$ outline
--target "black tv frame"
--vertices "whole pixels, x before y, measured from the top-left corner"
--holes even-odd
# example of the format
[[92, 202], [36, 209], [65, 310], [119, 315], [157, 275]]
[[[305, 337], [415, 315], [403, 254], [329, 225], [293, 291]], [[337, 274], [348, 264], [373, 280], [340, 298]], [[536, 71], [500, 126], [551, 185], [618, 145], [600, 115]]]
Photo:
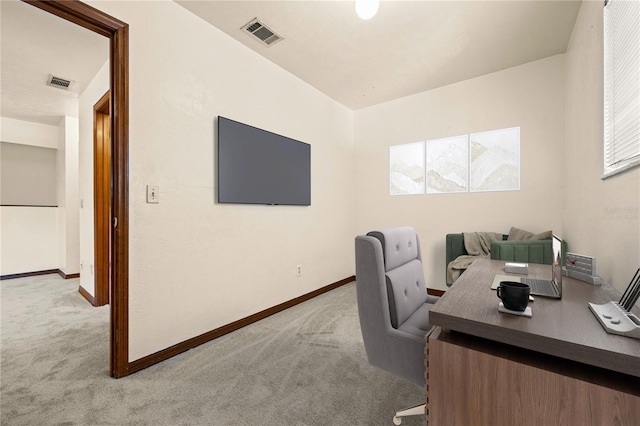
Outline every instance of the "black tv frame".
[[218, 204], [248, 204], [271, 205], [311, 206], [311, 145], [306, 143], [221, 116], [217, 118], [216, 168], [217, 187], [216, 198]]

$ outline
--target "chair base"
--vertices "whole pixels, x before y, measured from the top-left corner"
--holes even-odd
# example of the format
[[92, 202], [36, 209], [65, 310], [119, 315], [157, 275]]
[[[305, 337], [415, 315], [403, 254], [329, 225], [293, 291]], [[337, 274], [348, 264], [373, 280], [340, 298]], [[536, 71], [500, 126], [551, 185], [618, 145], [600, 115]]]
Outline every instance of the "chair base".
[[401, 411], [396, 412], [396, 414], [393, 418], [393, 423], [396, 425], [401, 425], [401, 421], [402, 421], [401, 417], [417, 415], [421, 415], [425, 414], [426, 404], [420, 405], [405, 409]]

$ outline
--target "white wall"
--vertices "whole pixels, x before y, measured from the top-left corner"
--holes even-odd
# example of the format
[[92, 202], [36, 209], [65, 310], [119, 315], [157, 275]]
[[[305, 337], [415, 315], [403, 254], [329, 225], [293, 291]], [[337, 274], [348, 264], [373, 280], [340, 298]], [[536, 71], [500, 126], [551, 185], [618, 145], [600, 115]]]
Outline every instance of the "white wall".
[[[405, 225], [414, 226], [420, 235], [427, 286], [436, 289], [445, 289], [445, 234], [480, 231], [508, 232], [512, 225], [534, 232], [550, 229], [561, 233], [564, 121], [564, 55], [556, 56], [360, 110], [355, 112], [355, 143], [356, 233], [364, 233], [375, 228]], [[521, 129], [521, 191], [397, 196], [389, 196], [389, 146], [517, 126]]]
[[54, 206], [58, 205], [56, 188], [57, 158], [57, 149], [48, 148], [23, 144], [16, 144], [8, 142], [0, 142], [0, 204], [7, 206]]
[[[20, 207], [0, 206], [0, 275], [6, 275], [54, 269], [58, 269], [58, 207]], [[58, 128], [53, 126], [1, 117], [1, 139], [6, 142], [58, 149]]]
[[[97, 2], [91, 4], [130, 24], [130, 112], [129, 171], [130, 209], [129, 282], [130, 360], [137, 359], [347, 277], [354, 274], [353, 167], [353, 113], [171, 1], [148, 2]], [[236, 205], [215, 205], [214, 119], [220, 115], [312, 144], [312, 203], [311, 207]], [[145, 204], [145, 186], [151, 184], [160, 186], [160, 204]], [[303, 264], [303, 276], [295, 277], [296, 264]]]
[[66, 274], [75, 274], [80, 272], [79, 237], [80, 232], [79, 227], [79, 153], [78, 149], [79, 141], [79, 122], [77, 118], [71, 117], [63, 117], [58, 127], [59, 137], [59, 143], [57, 159], [58, 218], [58, 268]]
[[597, 273], [621, 291], [625, 289], [639, 265], [640, 253], [640, 169], [637, 168], [605, 180], [601, 180], [603, 169], [603, 118], [603, 103], [602, 2], [583, 1], [566, 54], [566, 142], [565, 147], [566, 193], [563, 229], [572, 251], [597, 257]]
[[0, 139], [4, 142], [37, 146], [56, 149], [58, 148], [58, 131], [56, 126], [48, 125], [3, 117], [0, 117]]
[[[2, 117], [2, 138], [10, 142], [56, 149], [56, 176], [57, 208], [52, 208], [55, 212], [55, 221], [51, 222], [50, 208], [24, 207], [18, 210], [5, 206], [1, 207], [3, 216], [1, 237], [3, 250], [1, 271], [3, 275], [32, 272], [51, 269], [58, 269], [67, 274], [79, 273], [79, 231], [78, 166], [79, 162], [78, 147], [78, 119], [64, 116], [57, 127], [31, 122], [9, 119]], [[26, 250], [29, 243], [35, 247], [33, 251]], [[56, 234], [55, 238], [51, 238], [51, 233]]]
[[81, 264], [80, 275], [80, 285], [89, 293], [95, 297], [94, 262], [95, 258], [94, 243], [95, 238], [94, 203], [93, 147], [94, 139], [93, 107], [96, 103], [109, 89], [109, 60], [102, 67], [80, 96], [79, 103], [79, 196], [82, 201], [82, 206], [79, 211], [80, 235], [79, 247]]
[[57, 219], [58, 213], [56, 207], [19, 207], [1, 206], [0, 211], [0, 275], [8, 275], [29, 272], [58, 269], [58, 249]]
[[63, 117], [58, 126], [58, 146], [56, 160], [57, 170], [56, 183], [58, 206], [57, 224], [58, 242], [57, 252], [58, 256], [58, 268], [66, 265], [66, 204], [66, 196], [65, 185], [66, 181], [65, 160], [65, 145], [66, 133], [65, 129], [66, 121]]
[[[381, 226], [415, 225], [421, 237], [428, 285], [444, 289], [444, 238], [447, 233], [479, 230], [507, 232], [512, 224], [535, 232], [551, 229], [565, 236], [571, 249], [586, 249], [600, 237], [583, 237], [591, 229], [568, 223], [569, 213], [591, 206], [562, 202], [580, 165], [564, 156], [573, 153], [565, 144], [565, 133], [573, 142], [579, 140], [576, 108], [581, 101], [592, 102], [577, 95], [579, 82], [592, 80], [577, 70], [580, 60], [592, 65], [597, 58], [577, 59], [566, 68], [563, 54], [358, 111], [353, 113], [170, 1], [151, 2], [91, 2], [96, 7], [130, 24], [130, 263], [129, 279], [130, 361], [139, 358], [353, 274], [353, 235]], [[388, 149], [390, 145], [509, 127], [521, 127], [521, 191], [392, 197], [388, 196]], [[214, 151], [215, 118], [218, 114], [312, 144], [312, 207], [218, 205], [214, 203]], [[619, 194], [634, 190], [633, 183], [609, 184], [596, 208], [623, 203]], [[160, 186], [160, 205], [145, 204], [145, 186], [151, 184]], [[599, 222], [618, 235], [620, 225], [605, 214]], [[303, 264], [303, 277], [295, 278], [296, 264]], [[587, 118], [599, 123], [599, 115]], [[636, 223], [635, 246], [638, 250]]]

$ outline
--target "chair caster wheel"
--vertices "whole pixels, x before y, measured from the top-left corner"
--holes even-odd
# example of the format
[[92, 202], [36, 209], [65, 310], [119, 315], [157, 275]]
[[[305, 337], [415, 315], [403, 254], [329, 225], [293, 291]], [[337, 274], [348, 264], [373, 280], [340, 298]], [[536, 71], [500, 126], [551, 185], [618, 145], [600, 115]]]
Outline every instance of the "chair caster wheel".
[[394, 415], [393, 420], [394, 425], [401, 425], [402, 421], [403, 420], [399, 417], [395, 416]]

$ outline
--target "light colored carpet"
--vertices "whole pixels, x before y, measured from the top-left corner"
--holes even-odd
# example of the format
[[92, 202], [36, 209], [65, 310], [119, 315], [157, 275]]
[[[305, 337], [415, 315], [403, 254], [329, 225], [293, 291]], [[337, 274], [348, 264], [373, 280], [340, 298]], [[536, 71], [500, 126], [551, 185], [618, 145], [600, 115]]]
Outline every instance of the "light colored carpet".
[[[424, 401], [423, 390], [409, 383], [368, 365], [361, 338], [356, 305], [354, 282], [123, 379], [115, 380], [108, 376], [109, 307], [93, 308], [78, 293], [78, 279], [63, 280], [55, 274], [37, 277], [1, 281], [1, 424], [7, 425], [390, 425], [395, 411]], [[423, 424], [424, 416], [403, 419], [403, 425]]]

